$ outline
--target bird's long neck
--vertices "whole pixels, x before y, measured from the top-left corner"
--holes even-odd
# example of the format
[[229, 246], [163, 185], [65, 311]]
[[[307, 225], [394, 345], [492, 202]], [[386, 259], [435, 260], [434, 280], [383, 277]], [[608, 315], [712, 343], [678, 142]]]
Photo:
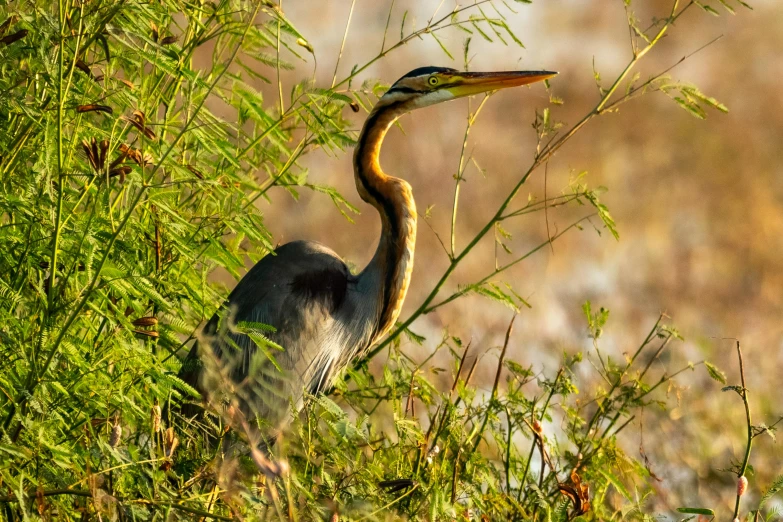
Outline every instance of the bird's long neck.
[[362, 199], [375, 207], [379, 213], [382, 221], [381, 237], [375, 255], [359, 276], [361, 286], [379, 300], [374, 302], [377, 321], [371, 344], [376, 342], [391, 329], [400, 313], [409, 285], [413, 264], [417, 217], [415, 204], [410, 185], [402, 179], [386, 175], [381, 168], [379, 159], [382, 142], [389, 128], [396, 119], [407, 111], [403, 103], [392, 103], [374, 110], [365, 123], [354, 154], [354, 171], [357, 190]]

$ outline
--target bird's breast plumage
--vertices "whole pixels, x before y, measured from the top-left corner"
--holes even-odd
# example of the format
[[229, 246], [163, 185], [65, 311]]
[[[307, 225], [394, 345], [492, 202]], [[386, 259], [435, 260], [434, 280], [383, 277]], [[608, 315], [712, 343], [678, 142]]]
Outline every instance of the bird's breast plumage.
[[[209, 397], [230, 383], [222, 382], [224, 374], [231, 378], [230, 388], [237, 390], [242, 411], [246, 416], [263, 419], [273, 435], [289, 419], [289, 404], [300, 406], [304, 392], [317, 393], [330, 384], [333, 377], [345, 362], [346, 352], [355, 353], [369, 345], [373, 327], [372, 310], [359, 306], [356, 294], [356, 278], [352, 276], [344, 262], [331, 250], [315, 242], [297, 241], [282, 246], [256, 264], [245, 276], [228, 297], [224, 307], [208, 323], [201, 338], [190, 354], [191, 359], [200, 358], [209, 362], [196, 371], [184, 370], [179, 376]], [[273, 327], [262, 332], [271, 345], [259, 347], [260, 337], [247, 334], [248, 324], [251, 329], [253, 325]], [[221, 371], [210, 371], [211, 362], [223, 367]]]

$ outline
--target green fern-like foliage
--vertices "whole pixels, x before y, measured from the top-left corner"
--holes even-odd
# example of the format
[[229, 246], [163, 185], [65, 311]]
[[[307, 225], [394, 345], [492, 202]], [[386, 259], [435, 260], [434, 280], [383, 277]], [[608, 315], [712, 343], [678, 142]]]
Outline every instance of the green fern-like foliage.
[[[509, 359], [503, 345], [491, 390], [476, 383], [476, 349], [447, 333], [424, 362], [416, 362], [401, 349], [402, 335], [416, 345], [426, 340], [409, 328], [415, 318], [472, 294], [502, 304], [516, 313], [532, 305], [499, 276], [585, 221], [618, 238], [613, 217], [580, 176], [559, 195], [512, 205], [525, 180], [586, 122], [647, 91], [660, 90], [697, 117], [725, 106], [690, 85], [625, 78], [638, 56], [609, 90], [599, 87], [602, 102], [570, 131], [562, 134], [547, 107], [533, 122], [539, 142], [532, 165], [488, 224], [461, 254], [450, 241], [449, 268], [423, 305], [370, 355], [389, 349], [381, 370], [357, 363], [327, 396], [312, 397], [276, 446], [272, 462], [248, 443], [248, 431], [231, 416], [231, 394], [197, 421], [177, 417], [176, 403], [201, 401], [198, 392], [177, 377], [181, 357], [225, 298], [227, 288], [215, 283], [215, 272], [240, 279], [247, 265], [270, 253], [276, 242], [256, 203], [312, 190], [348, 218], [357, 211], [336, 189], [311, 180], [300, 159], [316, 149], [338, 156], [355, 142], [347, 111], [369, 111], [386, 86], [378, 81], [354, 81], [368, 67], [409, 43], [431, 38], [450, 59], [455, 55], [443, 32], [463, 35], [466, 65], [471, 38], [521, 49], [510, 21], [527, 2], [477, 1], [415, 26], [405, 11], [398, 34], [387, 25], [380, 52], [325, 88], [312, 82], [313, 47], [277, 3], [270, 1], [29, 1], [0, 3], [0, 433], [0, 518], [7, 520], [313, 520], [337, 517], [360, 520], [497, 520], [650, 519], [642, 507], [653, 489], [647, 464], [625, 454], [617, 437], [638, 410], [667, 404], [659, 393], [677, 372], [651, 375], [650, 363], [678, 334], [658, 321], [630, 360], [619, 362], [602, 356], [598, 346], [609, 312], [584, 306], [601, 386], [580, 390], [581, 348], [565, 353], [556, 372], [542, 372]], [[592, 212], [523, 255], [513, 253], [504, 221], [568, 204]], [[490, 230], [507, 259], [486, 276], [444, 295], [438, 292], [449, 275]], [[643, 30], [629, 17], [635, 49], [649, 49], [687, 6]], [[281, 347], [267, 339], [267, 325], [239, 324], [271, 362]], [[297, 83], [283, 89], [281, 71], [298, 72]], [[780, 479], [770, 486], [765, 501], [780, 490]], [[626, 96], [609, 100], [626, 81]]]

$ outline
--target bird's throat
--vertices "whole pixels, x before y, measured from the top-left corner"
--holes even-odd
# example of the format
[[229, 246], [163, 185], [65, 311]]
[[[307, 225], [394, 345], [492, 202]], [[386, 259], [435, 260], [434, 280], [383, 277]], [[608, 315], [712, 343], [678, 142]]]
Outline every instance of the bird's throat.
[[417, 220], [416, 208], [410, 185], [402, 179], [386, 175], [380, 167], [379, 158], [382, 141], [390, 125], [407, 110], [401, 104], [378, 108], [371, 113], [361, 133], [354, 157], [354, 167], [357, 189], [362, 199], [375, 207], [379, 212], [382, 222], [381, 238], [374, 256], [360, 276], [375, 281], [382, 291], [373, 292], [380, 299], [376, 304], [376, 327], [371, 344], [378, 342], [394, 325], [400, 313], [409, 285], [413, 265]]

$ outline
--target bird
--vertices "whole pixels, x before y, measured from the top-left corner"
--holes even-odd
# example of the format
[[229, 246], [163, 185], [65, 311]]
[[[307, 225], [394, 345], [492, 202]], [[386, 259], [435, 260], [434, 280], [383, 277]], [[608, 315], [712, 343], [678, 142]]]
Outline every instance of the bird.
[[[269, 449], [291, 420], [292, 411], [300, 411], [307, 396], [325, 391], [350, 363], [379, 343], [395, 324], [410, 286], [417, 229], [417, 213], [411, 187], [404, 179], [385, 174], [379, 160], [383, 140], [392, 124], [406, 113], [450, 100], [546, 80], [558, 74], [551, 71], [463, 72], [450, 68], [429, 66], [416, 68], [398, 79], [380, 98], [367, 117], [357, 141], [352, 161], [357, 194], [377, 211], [382, 222], [380, 238], [373, 257], [363, 269], [355, 274], [334, 251], [315, 241], [296, 240], [278, 247], [255, 264], [234, 288], [219, 311], [210, 320], [185, 359], [178, 377], [214, 404], [220, 401], [220, 390], [227, 388], [243, 418], [260, 433], [260, 446]], [[183, 415], [197, 415], [198, 408], [191, 404], [182, 408]], [[209, 372], [209, 361], [218, 363], [222, 370]]]

